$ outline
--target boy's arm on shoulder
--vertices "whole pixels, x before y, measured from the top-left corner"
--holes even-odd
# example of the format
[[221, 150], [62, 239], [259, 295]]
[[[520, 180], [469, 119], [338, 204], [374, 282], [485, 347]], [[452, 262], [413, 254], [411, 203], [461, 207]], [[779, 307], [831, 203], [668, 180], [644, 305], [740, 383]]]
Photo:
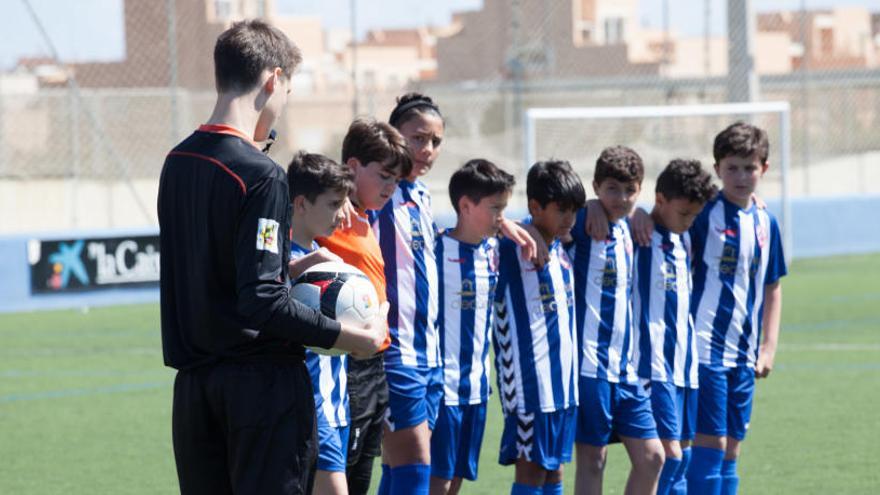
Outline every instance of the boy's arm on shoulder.
[[543, 254], [540, 247], [536, 241], [540, 236], [535, 237], [536, 230], [533, 232], [527, 230], [525, 225], [517, 223], [504, 217], [501, 222], [501, 233], [522, 248], [523, 255], [526, 259], [533, 260], [543, 265], [542, 261], [546, 258], [547, 247], [544, 243]]
[[[586, 218], [584, 224], [584, 233], [588, 236], [597, 241], [603, 241], [609, 236], [609, 221], [607, 216], [598, 199], [587, 200], [586, 211]], [[630, 228], [633, 239], [639, 245], [646, 246], [650, 244], [651, 238], [654, 228], [653, 218], [641, 207], [636, 207], [630, 216]], [[575, 232], [576, 236], [581, 232]]]
[[640, 207], [636, 207], [630, 216], [630, 223], [629, 221], [631, 235], [636, 243], [641, 246], [650, 246], [654, 228], [654, 221], [648, 212]]
[[[584, 234], [589, 237], [597, 241], [601, 241], [606, 239], [609, 233], [608, 218], [603, 209], [598, 199], [592, 199], [587, 201], [585, 208], [586, 210], [586, 218], [584, 224]], [[576, 231], [573, 236], [578, 237], [580, 233]]]
[[762, 322], [763, 338], [759, 350], [755, 372], [757, 378], [766, 378], [770, 373], [774, 364], [780, 330], [781, 313], [782, 305], [782, 290], [780, 281], [776, 281], [775, 283], [766, 285], [764, 290], [763, 315]]
[[352, 227], [353, 222], [354, 222], [358, 215], [357, 211], [352, 203], [348, 197], [346, 197], [343, 204], [342, 208], [343, 216], [342, 226], [347, 229]]

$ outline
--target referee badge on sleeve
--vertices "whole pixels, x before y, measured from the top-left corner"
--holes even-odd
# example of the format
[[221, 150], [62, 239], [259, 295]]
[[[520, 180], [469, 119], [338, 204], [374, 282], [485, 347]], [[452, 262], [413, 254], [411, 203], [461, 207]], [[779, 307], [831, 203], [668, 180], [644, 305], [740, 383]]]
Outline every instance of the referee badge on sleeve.
[[275, 220], [264, 218], [259, 218], [258, 221], [257, 237], [256, 242], [256, 249], [261, 250], [268, 251], [275, 254], [279, 253], [278, 245], [279, 223]]

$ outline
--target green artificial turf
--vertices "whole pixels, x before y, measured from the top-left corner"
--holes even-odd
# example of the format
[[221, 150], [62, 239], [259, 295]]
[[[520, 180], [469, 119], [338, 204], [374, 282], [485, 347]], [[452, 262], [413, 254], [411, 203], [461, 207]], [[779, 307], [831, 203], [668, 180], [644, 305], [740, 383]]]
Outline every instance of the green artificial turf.
[[[0, 494], [166, 494], [178, 491], [170, 435], [171, 394], [174, 371], [163, 367], [157, 304], [70, 311], [0, 314]], [[784, 296], [781, 344], [771, 378], [758, 382], [752, 422], [740, 461], [741, 493], [805, 494], [812, 493], [880, 494], [880, 281], [880, 254], [797, 261], [790, 268], [791, 275], [783, 279]], [[508, 494], [514, 471], [496, 464], [502, 421], [497, 397], [492, 396], [477, 482], [464, 484], [463, 494]], [[621, 445], [610, 447], [604, 493], [622, 493], [629, 465]], [[574, 468], [570, 463], [565, 478], [566, 493], [573, 493]]]

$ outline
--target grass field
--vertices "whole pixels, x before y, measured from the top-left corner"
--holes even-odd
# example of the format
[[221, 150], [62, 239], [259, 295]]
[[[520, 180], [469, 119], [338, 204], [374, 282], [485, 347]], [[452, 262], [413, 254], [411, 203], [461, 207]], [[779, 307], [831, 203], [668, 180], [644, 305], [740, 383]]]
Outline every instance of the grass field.
[[[0, 315], [0, 494], [165, 494], [177, 491], [170, 437], [171, 389], [174, 373], [162, 365], [158, 306], [148, 305], [69, 311]], [[880, 494], [880, 268], [880, 255], [819, 259], [795, 262], [784, 282], [784, 302], [781, 345], [772, 377], [758, 384], [752, 424], [740, 464], [741, 494], [825, 493]], [[502, 420], [497, 399], [492, 397], [478, 483], [464, 485], [463, 494], [508, 494], [513, 471], [496, 463]], [[606, 493], [622, 493], [628, 464], [621, 446], [611, 448], [606, 476]], [[566, 493], [573, 491], [573, 469], [566, 473]]]

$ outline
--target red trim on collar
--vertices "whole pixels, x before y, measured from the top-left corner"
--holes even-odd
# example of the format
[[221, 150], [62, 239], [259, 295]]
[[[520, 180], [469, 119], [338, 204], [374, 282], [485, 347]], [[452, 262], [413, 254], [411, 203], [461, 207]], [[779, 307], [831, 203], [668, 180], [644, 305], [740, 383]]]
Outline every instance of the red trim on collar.
[[254, 142], [252, 138], [233, 126], [221, 124], [204, 124], [199, 126], [198, 131], [203, 132], [223, 134], [235, 136], [240, 138], [247, 142], [259, 150], [259, 146]]

